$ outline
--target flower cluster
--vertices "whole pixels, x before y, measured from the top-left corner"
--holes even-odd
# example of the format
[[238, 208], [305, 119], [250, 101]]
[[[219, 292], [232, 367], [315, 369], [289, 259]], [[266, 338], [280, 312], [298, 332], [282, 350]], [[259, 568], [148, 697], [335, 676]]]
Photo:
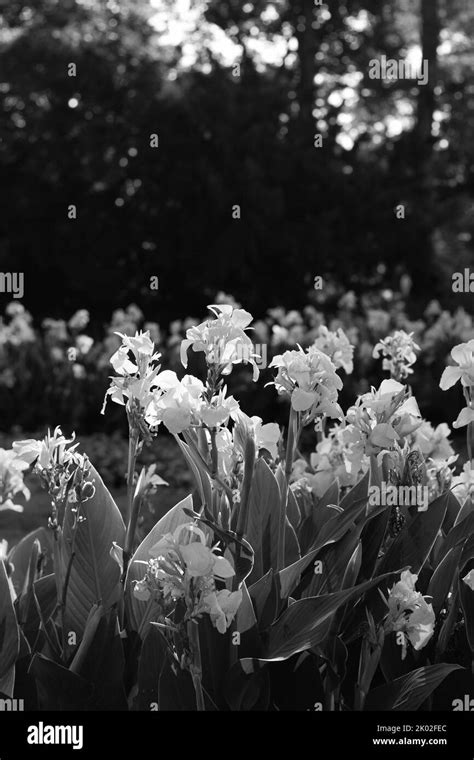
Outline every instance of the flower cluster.
[[418, 576], [407, 570], [401, 573], [401, 579], [391, 588], [386, 602], [389, 611], [385, 623], [386, 632], [401, 632], [404, 637], [402, 648], [402, 659], [406, 658], [408, 641], [417, 652], [427, 644], [434, 632], [435, 616], [432, 606], [420, 592], [416, 591], [415, 586]]
[[460, 344], [454, 347], [451, 352], [451, 356], [458, 366], [449, 366], [445, 368], [441, 377], [440, 386], [441, 390], [447, 390], [460, 380], [463, 387], [467, 405], [464, 409], [462, 409], [453, 425], [454, 428], [459, 428], [465, 426], [474, 421], [474, 414], [472, 392], [474, 385], [474, 338], [466, 343]]
[[122, 343], [118, 350], [111, 356], [110, 362], [118, 375], [111, 378], [111, 385], [107, 391], [102, 409], [104, 414], [108, 395], [115, 402], [122, 405], [126, 404], [129, 411], [133, 409], [134, 404], [141, 410], [146, 409], [152, 397], [152, 391], [157, 385], [156, 378], [160, 369], [159, 365], [155, 366], [156, 361], [160, 358], [160, 354], [154, 352], [154, 344], [150, 337], [149, 331], [137, 333], [133, 338], [121, 333], [115, 333], [122, 338]]
[[145, 415], [145, 419], [151, 428], [155, 429], [162, 422], [172, 434], [178, 434], [191, 427], [200, 427], [217, 428], [227, 423], [230, 418], [234, 418], [239, 409], [238, 402], [231, 396], [227, 397], [225, 386], [209, 399], [205, 393], [205, 386], [199, 379], [187, 374], [180, 381], [174, 372], [167, 370], [156, 377], [156, 389], [148, 405]]
[[379, 341], [375, 346], [373, 350], [373, 357], [378, 359], [381, 353], [385, 357], [382, 365], [383, 369], [390, 372], [391, 377], [399, 381], [404, 380], [413, 372], [412, 366], [416, 361], [416, 351], [421, 349], [413, 340], [413, 332], [408, 333], [403, 330], [398, 330], [393, 335]]
[[325, 325], [321, 325], [318, 330], [319, 334], [313, 345], [329, 357], [337, 369], [343, 368], [346, 374], [352, 374], [354, 366], [353, 363], [354, 346], [350, 343], [349, 339], [342, 328], [338, 328], [336, 332], [330, 331]]
[[324, 353], [314, 346], [310, 346], [306, 351], [302, 349], [287, 351], [280, 355], [275, 356], [269, 367], [277, 367], [277, 375], [274, 383], [279, 393], [290, 395], [292, 408], [297, 412], [303, 412], [307, 414], [303, 424], [308, 424], [318, 415], [341, 419], [343, 415], [341, 408], [337, 402], [338, 392], [342, 387], [342, 382], [331, 359]]
[[217, 553], [218, 546], [209, 547], [205, 533], [193, 523], [188, 523], [179, 526], [174, 532], [164, 535], [150, 550], [150, 560], [147, 565], [147, 572], [143, 579], [134, 583], [134, 596], [141, 601], [149, 601], [152, 596], [168, 607], [181, 598], [186, 604], [186, 620], [209, 614], [211, 621], [220, 633], [225, 633], [235, 616], [242, 600], [242, 593], [241, 589], [232, 592], [224, 588], [218, 590], [216, 583], [222, 583], [236, 574], [228, 559]]
[[15, 497], [21, 493], [28, 500], [30, 497], [30, 491], [25, 485], [23, 479], [23, 473], [28, 467], [28, 463], [19, 459], [14, 449], [8, 450], [0, 448], [0, 511], [11, 510], [18, 512], [23, 512], [23, 506], [19, 504], [15, 503]]
[[250, 363], [253, 368], [253, 379], [258, 380], [259, 370], [256, 362], [257, 354], [254, 353], [252, 341], [246, 333], [252, 319], [252, 315], [243, 309], [235, 308], [230, 304], [208, 305], [209, 310], [215, 315], [215, 319], [209, 319], [199, 325], [193, 326], [186, 331], [186, 339], [181, 342], [181, 359], [183, 366], [187, 368], [188, 358], [187, 353], [190, 346], [194, 352], [204, 352], [208, 366], [213, 366], [217, 375], [226, 375], [230, 373], [234, 364], [243, 363]]
[[[219, 462], [220, 474], [224, 480], [229, 480], [232, 474], [242, 461], [244, 454], [240, 451], [235, 439], [235, 428], [231, 431], [227, 428], [223, 428], [216, 434], [216, 446], [219, 453]], [[249, 418], [240, 411], [240, 415], [244, 417], [249, 424], [255, 440], [255, 450], [256, 456], [262, 449], [268, 452], [273, 460], [276, 460], [278, 453], [278, 444], [280, 437], [280, 427], [275, 423], [270, 423], [264, 424], [261, 418], [257, 416]]]
[[14, 442], [13, 447], [18, 462], [23, 463], [26, 469], [29, 465], [34, 465], [35, 470], [52, 497], [56, 504], [65, 503], [66, 499], [72, 503], [84, 502], [93, 497], [95, 490], [93, 483], [89, 480], [90, 464], [88, 457], [76, 451], [78, 444], [70, 445], [75, 439], [74, 433], [69, 440], [63, 435], [60, 427], [56, 427], [53, 433], [48, 432], [43, 440], [30, 439]]
[[420, 426], [422, 419], [415, 397], [410, 396], [407, 388], [394, 380], [383, 380], [378, 390], [372, 388], [371, 392], [364, 394], [358, 398], [356, 404], [348, 410], [347, 417], [348, 424], [343, 432], [343, 439], [348, 448], [347, 460], [349, 461], [351, 472], [358, 472], [363, 464], [365, 456], [378, 455], [387, 450], [393, 449], [395, 445], [403, 445], [405, 438], [411, 434]]

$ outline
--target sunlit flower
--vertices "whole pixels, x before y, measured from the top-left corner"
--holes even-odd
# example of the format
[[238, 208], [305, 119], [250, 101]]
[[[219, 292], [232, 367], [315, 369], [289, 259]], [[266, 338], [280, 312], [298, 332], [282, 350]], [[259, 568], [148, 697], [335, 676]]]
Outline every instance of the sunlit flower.
[[147, 565], [146, 575], [134, 585], [133, 592], [136, 598], [142, 601], [148, 601], [153, 597], [165, 606], [172, 606], [178, 599], [184, 599], [186, 606], [186, 619], [198, 618], [205, 614], [209, 614], [212, 622], [221, 633], [225, 633], [236, 613], [242, 598], [241, 590], [231, 592], [224, 589], [218, 590], [216, 583], [222, 583], [235, 575], [235, 571], [228, 559], [217, 552], [217, 546], [211, 547], [203, 531], [192, 522], [178, 526], [173, 533], [165, 534], [150, 550], [150, 559]]
[[342, 418], [342, 410], [337, 402], [338, 392], [342, 387], [342, 382], [336, 371], [335, 366], [325, 354], [312, 345], [306, 352], [300, 346], [298, 350], [287, 351], [273, 358], [270, 367], [276, 367], [278, 372], [274, 383], [279, 393], [284, 393], [290, 395], [292, 407], [296, 412], [307, 412], [306, 424], [320, 414], [333, 418]]
[[347, 459], [351, 464], [351, 471], [355, 469], [359, 470], [364, 456], [377, 455], [386, 450], [392, 449], [395, 445], [402, 445], [405, 438], [413, 433], [422, 423], [421, 414], [414, 396], [409, 396], [407, 388], [394, 380], [390, 379], [382, 382], [378, 390], [372, 388], [371, 392], [358, 397], [356, 404], [347, 411], [347, 424], [342, 434], [344, 443], [347, 447]]
[[269, 452], [273, 459], [277, 458], [278, 451], [277, 446], [281, 435], [279, 427], [277, 423], [268, 423], [264, 424], [261, 418], [257, 416], [251, 416], [251, 422], [253, 423], [257, 450], [264, 449]]
[[16, 503], [15, 497], [22, 493], [27, 501], [30, 497], [30, 490], [24, 485], [23, 478], [23, 471], [28, 468], [28, 463], [19, 459], [14, 450], [6, 450], [0, 447], [0, 511], [10, 510], [18, 512], [23, 512], [23, 506]]
[[134, 401], [141, 410], [145, 410], [152, 399], [153, 390], [157, 387], [157, 377], [160, 367], [155, 364], [161, 355], [154, 352], [154, 346], [148, 332], [136, 332], [134, 337], [116, 332], [122, 339], [122, 343], [118, 350], [112, 355], [110, 361], [117, 374], [116, 378], [111, 376], [111, 385], [105, 395], [102, 413], [104, 413], [108, 396], [116, 403], [129, 406]]
[[220, 633], [224, 634], [232, 622], [237, 612], [242, 600], [242, 589], [232, 592], [226, 589], [217, 592], [213, 592], [203, 597], [202, 604], [202, 610], [209, 614], [212, 623]]
[[425, 458], [429, 458], [433, 460], [444, 460], [453, 456], [454, 450], [449, 440], [449, 437], [451, 432], [449, 426], [445, 423], [441, 423], [435, 429], [430, 422], [423, 420], [421, 424], [413, 434], [413, 444], [418, 447]]
[[343, 368], [347, 374], [351, 374], [353, 370], [353, 359], [354, 347], [349, 340], [342, 328], [338, 328], [337, 332], [330, 331], [325, 325], [321, 325], [318, 330], [319, 335], [314, 344], [314, 346], [327, 355], [331, 360], [336, 368]]
[[226, 397], [226, 388], [223, 388], [219, 393], [212, 398], [210, 402], [204, 402], [201, 406], [199, 413], [201, 421], [209, 428], [216, 428], [227, 423], [230, 418], [235, 419], [239, 409], [239, 405], [233, 396]]
[[467, 461], [463, 466], [463, 470], [460, 474], [455, 476], [452, 478], [451, 489], [454, 494], [462, 503], [469, 497], [474, 497], [474, 468], [471, 467], [471, 462]]
[[198, 325], [193, 326], [186, 331], [186, 337], [181, 344], [181, 359], [183, 366], [187, 368], [188, 358], [187, 353], [190, 346], [194, 352], [204, 352], [207, 364], [214, 367], [218, 374], [224, 375], [229, 374], [234, 364], [245, 363], [251, 364], [253, 368], [253, 380], [258, 379], [259, 370], [255, 360], [257, 356], [254, 352], [252, 341], [246, 333], [252, 320], [252, 315], [243, 309], [235, 308], [231, 304], [208, 305], [209, 310], [215, 315], [214, 319], [209, 319]]
[[202, 405], [201, 396], [204, 390], [204, 385], [200, 380], [188, 374], [180, 381], [174, 372], [167, 370], [157, 376], [155, 383], [156, 387], [146, 411], [145, 418], [150, 426], [155, 427], [162, 422], [172, 434], [179, 434], [193, 425], [200, 425], [199, 411]]
[[474, 338], [466, 343], [456, 345], [451, 351], [451, 356], [458, 366], [449, 366], [445, 368], [441, 377], [440, 386], [441, 390], [446, 390], [452, 387], [456, 382], [461, 381], [462, 386], [467, 387], [474, 386]]
[[416, 351], [421, 349], [413, 340], [413, 333], [408, 333], [403, 330], [397, 330], [393, 335], [379, 341], [375, 346], [373, 350], [373, 357], [378, 358], [381, 354], [385, 357], [382, 365], [383, 369], [389, 371], [392, 377], [397, 380], [403, 380], [413, 373], [412, 365], [416, 362]]
[[61, 465], [73, 458], [78, 444], [67, 448], [75, 439], [75, 434], [68, 440], [62, 433], [61, 429], [58, 425], [51, 436], [49, 429], [47, 434], [42, 440], [30, 439], [13, 442], [13, 448], [18, 459], [30, 465], [35, 463], [41, 469], [46, 469], [57, 465]]
[[420, 650], [426, 645], [434, 633], [435, 615], [432, 606], [421, 593], [416, 591], [415, 586], [418, 576], [407, 570], [401, 573], [401, 579], [391, 588], [387, 602], [389, 611], [386, 620], [385, 626], [387, 631], [402, 632], [406, 640], [402, 648], [402, 659], [406, 658], [407, 642], [408, 640], [416, 651]]

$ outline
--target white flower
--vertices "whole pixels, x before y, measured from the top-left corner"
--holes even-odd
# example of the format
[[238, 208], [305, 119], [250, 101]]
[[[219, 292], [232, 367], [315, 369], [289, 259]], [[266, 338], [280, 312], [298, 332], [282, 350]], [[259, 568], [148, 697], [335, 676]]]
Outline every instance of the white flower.
[[416, 591], [415, 586], [418, 576], [407, 570], [401, 573], [401, 579], [390, 590], [387, 603], [389, 610], [385, 626], [387, 631], [402, 632], [405, 636], [405, 643], [402, 649], [402, 660], [406, 655], [406, 640], [410, 641], [415, 650], [420, 650], [427, 644], [434, 632], [435, 616], [432, 606], [421, 593]]
[[316, 415], [321, 414], [333, 418], [342, 418], [342, 410], [337, 402], [338, 392], [342, 387], [342, 382], [333, 363], [324, 353], [312, 345], [306, 352], [300, 346], [298, 350], [287, 351], [274, 357], [270, 366], [279, 369], [274, 383], [279, 393], [286, 393], [290, 395], [292, 408], [298, 412], [308, 412], [306, 423], [310, 422]]
[[155, 365], [162, 354], [153, 353], [154, 345], [148, 332], [138, 332], [132, 337], [116, 332], [122, 339], [122, 344], [109, 360], [117, 374], [116, 378], [111, 376], [111, 384], [106, 393], [101, 413], [104, 413], [109, 394], [114, 402], [122, 405], [129, 404], [133, 401], [137, 402], [142, 409], [146, 409], [151, 401], [153, 390], [158, 386], [157, 377], [160, 367]]
[[350, 342], [344, 331], [340, 328], [335, 332], [330, 331], [325, 325], [321, 325], [318, 330], [319, 336], [315, 341], [314, 346], [327, 355], [331, 360], [336, 368], [343, 368], [347, 374], [351, 374], [353, 370], [353, 359], [354, 347]]
[[471, 462], [467, 461], [463, 467], [463, 472], [452, 478], [452, 482], [451, 489], [456, 497], [463, 503], [468, 497], [474, 496], [474, 470], [471, 466]]
[[200, 409], [200, 419], [208, 428], [216, 428], [226, 424], [230, 417], [235, 420], [240, 406], [233, 396], [226, 397], [226, 388], [224, 387], [218, 394], [214, 396], [210, 402], [204, 402]]
[[76, 348], [80, 354], [85, 355], [89, 352], [93, 345], [94, 341], [91, 337], [83, 334], [77, 336], [76, 341]]
[[180, 382], [174, 372], [166, 370], [157, 377], [156, 383], [157, 387], [146, 410], [145, 419], [151, 426], [155, 426], [162, 422], [172, 434], [178, 434], [192, 425], [200, 424], [198, 414], [202, 404], [201, 395], [204, 390], [204, 385], [200, 380], [187, 374]]
[[447, 390], [460, 380], [463, 387], [470, 387], [474, 385], [474, 338], [466, 343], [456, 345], [451, 351], [451, 356], [458, 366], [449, 366], [445, 368], [440, 381], [440, 389]]
[[28, 465], [35, 463], [39, 469], [45, 469], [58, 465], [62, 465], [81, 456], [74, 452], [78, 444], [67, 448], [75, 439], [75, 434], [68, 440], [62, 433], [61, 429], [58, 425], [51, 436], [49, 429], [45, 438], [41, 440], [29, 439], [18, 441], [13, 443], [13, 448], [17, 457]]
[[420, 349], [413, 339], [413, 332], [407, 333], [403, 330], [398, 330], [391, 336], [379, 341], [374, 348], [373, 353], [373, 358], [378, 358], [381, 352], [384, 357], [382, 368], [391, 372], [392, 377], [399, 379], [406, 379], [409, 375], [413, 373], [412, 366], [416, 361], [416, 355], [415, 351]]
[[413, 441], [414, 445], [418, 446], [425, 458], [429, 458], [436, 461], [448, 459], [454, 455], [454, 450], [451, 445], [449, 438], [451, 432], [449, 426], [445, 423], [439, 424], [435, 429], [430, 422], [423, 420], [421, 424], [413, 435]]
[[413, 396], [408, 396], [407, 387], [391, 379], [382, 381], [379, 389], [372, 388], [371, 392], [363, 395], [358, 398], [355, 405], [348, 410], [347, 415], [348, 424], [342, 434], [347, 450], [346, 456], [351, 465], [351, 470], [360, 468], [364, 456], [377, 455], [383, 451], [392, 449], [397, 445], [401, 445], [405, 437], [413, 433], [422, 423], [421, 415], [416, 400]]
[[202, 610], [210, 615], [211, 621], [220, 633], [224, 634], [232, 622], [242, 601], [242, 593], [241, 588], [233, 592], [226, 589], [205, 595], [202, 602]]
[[15, 497], [21, 493], [28, 500], [30, 497], [30, 490], [24, 485], [23, 478], [23, 471], [28, 468], [28, 464], [18, 459], [14, 450], [6, 450], [0, 448], [0, 511], [12, 510], [18, 512], [23, 512], [23, 506], [19, 504], [15, 503]]
[[209, 310], [215, 315], [215, 319], [209, 319], [202, 323], [189, 328], [186, 333], [186, 339], [181, 342], [181, 359], [183, 366], [187, 367], [188, 360], [187, 353], [190, 347], [196, 352], [204, 352], [208, 365], [217, 365], [219, 374], [229, 374], [234, 364], [243, 363], [250, 363], [253, 368], [253, 379], [258, 380], [259, 370], [255, 360], [258, 356], [254, 353], [252, 341], [245, 332], [252, 320], [252, 315], [243, 309], [235, 308], [231, 304], [209, 305]]
[[253, 416], [251, 419], [254, 429], [257, 450], [264, 449], [269, 452], [273, 459], [277, 458], [278, 451], [277, 446], [281, 434], [280, 429], [277, 423], [268, 423], [264, 424], [261, 418], [257, 416]]

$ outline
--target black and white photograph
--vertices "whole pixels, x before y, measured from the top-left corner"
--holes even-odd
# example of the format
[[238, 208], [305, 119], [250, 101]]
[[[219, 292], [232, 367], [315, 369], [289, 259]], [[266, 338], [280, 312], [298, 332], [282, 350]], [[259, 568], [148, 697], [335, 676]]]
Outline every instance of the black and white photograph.
[[[143, 746], [163, 733], [213, 736], [243, 742], [256, 730], [250, 713], [270, 713], [265, 732], [298, 744], [297, 724], [311, 747], [369, 755], [473, 758], [472, 727], [464, 714], [474, 709], [474, 2], [464, 0], [0, 0], [0, 759], [102, 753], [92, 731], [110, 735], [109, 752], [126, 757], [126, 735], [142, 732]], [[194, 716], [197, 712], [226, 713], [222, 719]]]

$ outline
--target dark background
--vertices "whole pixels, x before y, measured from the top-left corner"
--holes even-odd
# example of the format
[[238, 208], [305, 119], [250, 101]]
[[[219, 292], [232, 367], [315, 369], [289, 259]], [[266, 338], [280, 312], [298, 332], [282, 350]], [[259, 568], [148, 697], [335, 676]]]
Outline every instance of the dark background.
[[[315, 275], [330, 273], [346, 288], [366, 292], [378, 265], [385, 262], [384, 284], [394, 288], [405, 271], [413, 278], [410, 306], [416, 316], [432, 296], [452, 306], [451, 273], [472, 261], [474, 166], [474, 80], [473, 55], [474, 7], [469, 0], [379, 0], [330, 2], [320, 8], [310, 0], [190, 3], [202, 13], [185, 43], [193, 47], [195, 62], [188, 67], [184, 47], [175, 47], [147, 20], [158, 11], [145, 0], [61, 0], [9, 1], [0, 5], [0, 148], [1, 175], [0, 268], [25, 273], [25, 306], [38, 318], [69, 314], [82, 306], [90, 310], [92, 323], [101, 327], [113, 309], [134, 302], [160, 324], [188, 314], [199, 315], [218, 289], [231, 293], [257, 317], [271, 306], [304, 307]], [[401, 59], [418, 43], [431, 71], [426, 87], [409, 80], [387, 81], [368, 78], [369, 60], [382, 56]], [[217, 25], [239, 48], [240, 77], [209, 43], [208, 25]], [[284, 36], [289, 46], [283, 64], [265, 66], [254, 52], [254, 40], [275, 46]], [[341, 147], [341, 114], [350, 114], [358, 134]], [[409, 114], [393, 136], [386, 122], [402, 107]], [[173, 20], [178, 3], [162, 1], [163, 17]], [[406, 220], [396, 220], [394, 206], [406, 204]], [[68, 220], [67, 205], [77, 205], [77, 220]], [[149, 277], [159, 276], [159, 292], [150, 291]], [[316, 132], [323, 134], [323, 149], [313, 147]], [[241, 205], [241, 220], [232, 219], [232, 205]], [[159, 148], [149, 147], [151, 133], [159, 134]], [[348, 88], [346, 76], [355, 72], [359, 80]], [[77, 77], [67, 75], [70, 61], [77, 65]]]

